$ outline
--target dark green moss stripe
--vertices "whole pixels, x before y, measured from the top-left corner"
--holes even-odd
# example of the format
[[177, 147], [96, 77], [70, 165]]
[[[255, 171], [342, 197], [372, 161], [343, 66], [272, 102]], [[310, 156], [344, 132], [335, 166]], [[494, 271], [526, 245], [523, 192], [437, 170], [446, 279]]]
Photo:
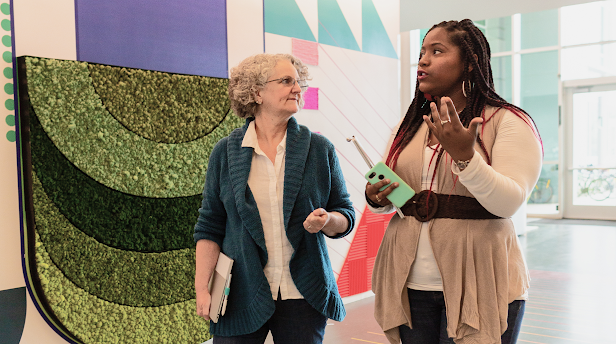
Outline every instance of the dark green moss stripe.
[[104, 300], [118, 304], [134, 306], [160, 306], [181, 302], [194, 298], [194, 278], [195, 268], [194, 249], [175, 250], [162, 253], [143, 253], [120, 250], [104, 245], [83, 233], [67, 220], [45, 193], [35, 172], [33, 176], [33, 195], [35, 214], [36, 229], [52, 260], [68, 279], [87, 292]]
[[31, 109], [31, 132], [32, 164], [46, 192], [66, 218], [79, 229], [103, 244], [119, 249], [143, 252], [158, 252], [194, 247], [192, 235], [197, 218], [202, 195], [173, 198], [149, 198], [130, 195], [110, 189], [89, 177], [67, 160], [53, 144], [41, 126], [33, 109]]
[[162, 143], [181, 143], [191, 141], [207, 135], [218, 125], [230, 108], [227, 90], [229, 80], [202, 76], [183, 75], [137, 69], [110, 66], [90, 63], [88, 66], [94, 87], [104, 105], [115, 118], [131, 131], [145, 138]]
[[144, 138], [129, 130], [114, 118], [105, 107], [93, 86], [87, 63], [81, 62], [34, 58], [25, 58], [29, 99], [38, 116], [41, 125], [56, 147], [79, 169], [98, 182], [111, 188], [131, 195], [160, 198], [189, 196], [201, 193], [210, 153], [216, 143], [236, 128], [242, 125], [245, 121], [228, 112], [217, 127], [204, 137], [186, 143], [174, 144], [159, 143]]
[[195, 303], [194, 299], [189, 300], [179, 303], [156, 307], [138, 307], [115, 304], [97, 297], [78, 287], [63, 274], [50, 258], [46, 250], [46, 246], [40, 241], [40, 236], [36, 236], [36, 256], [37, 268], [40, 278], [43, 292], [54, 313], [61, 322], [70, 332], [84, 343], [202, 343], [210, 338], [208, 323], [196, 314]]

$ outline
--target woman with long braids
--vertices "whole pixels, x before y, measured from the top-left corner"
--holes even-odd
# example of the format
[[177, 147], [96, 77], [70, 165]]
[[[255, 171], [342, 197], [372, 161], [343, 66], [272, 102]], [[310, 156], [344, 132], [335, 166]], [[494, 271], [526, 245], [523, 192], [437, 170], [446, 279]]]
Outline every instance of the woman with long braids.
[[[393, 133], [387, 148], [386, 163], [418, 193], [401, 208], [405, 218], [394, 216], [388, 225], [375, 262], [372, 279], [372, 287], [375, 294], [375, 317], [391, 343], [482, 343], [515, 343], [519, 333], [529, 286], [529, 274], [510, 218], [524, 202], [538, 179], [542, 160], [542, 147], [539, 134], [532, 119], [521, 109], [507, 102], [494, 91], [489, 45], [483, 33], [469, 20], [441, 22], [432, 27], [424, 39], [419, 60], [416, 93], [407, 113]], [[394, 208], [386, 197], [396, 187], [397, 182], [379, 192], [390, 180], [366, 186], [366, 198], [372, 211], [379, 213], [392, 213]]]

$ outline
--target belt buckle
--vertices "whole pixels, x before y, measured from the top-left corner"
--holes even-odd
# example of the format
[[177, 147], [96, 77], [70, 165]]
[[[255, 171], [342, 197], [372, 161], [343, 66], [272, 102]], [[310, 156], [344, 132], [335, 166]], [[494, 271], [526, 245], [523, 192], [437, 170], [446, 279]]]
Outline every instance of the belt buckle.
[[[438, 199], [436, 194], [430, 190], [424, 190], [413, 196], [412, 200], [411, 209], [411, 215], [421, 222], [426, 222], [432, 219], [436, 214], [438, 207]], [[423, 216], [419, 214], [418, 209], [425, 209], [427, 204], [428, 211]], [[425, 211], [420, 210], [421, 213]]]

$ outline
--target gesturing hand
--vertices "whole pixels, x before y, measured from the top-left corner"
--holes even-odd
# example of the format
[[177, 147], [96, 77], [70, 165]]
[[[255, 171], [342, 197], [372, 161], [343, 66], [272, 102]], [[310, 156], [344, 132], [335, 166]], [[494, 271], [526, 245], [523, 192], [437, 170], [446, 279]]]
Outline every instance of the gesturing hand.
[[474, 118], [471, 122], [468, 129], [463, 126], [456, 111], [455, 107], [452, 101], [449, 97], [442, 97], [440, 100], [440, 108], [437, 108], [436, 104], [430, 103], [432, 118], [435, 120], [433, 124], [428, 116], [423, 116], [424, 121], [443, 147], [454, 161], [459, 161], [470, 160], [474, 154], [474, 147], [478, 131], [478, 126], [483, 122], [483, 118]]
[[322, 230], [328, 223], [330, 219], [330, 215], [326, 210], [322, 208], [318, 208], [309, 214], [306, 219], [303, 223], [304, 228], [309, 232], [314, 234]]

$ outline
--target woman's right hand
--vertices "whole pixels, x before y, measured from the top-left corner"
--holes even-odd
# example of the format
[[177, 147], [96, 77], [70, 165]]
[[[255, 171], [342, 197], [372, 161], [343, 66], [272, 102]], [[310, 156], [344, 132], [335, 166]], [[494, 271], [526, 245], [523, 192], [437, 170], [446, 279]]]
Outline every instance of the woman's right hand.
[[383, 187], [391, 182], [388, 178], [381, 181], [374, 184], [366, 183], [366, 194], [371, 201], [382, 206], [386, 206], [392, 203], [386, 198], [386, 197], [400, 185], [396, 182], [393, 183], [384, 190], [382, 191], [378, 191]]
[[211, 301], [211, 295], [207, 290], [203, 290], [205, 291], [198, 292], [196, 296], [196, 304], [197, 312], [198, 316], [203, 317], [206, 321], [210, 321], [209, 313]]

